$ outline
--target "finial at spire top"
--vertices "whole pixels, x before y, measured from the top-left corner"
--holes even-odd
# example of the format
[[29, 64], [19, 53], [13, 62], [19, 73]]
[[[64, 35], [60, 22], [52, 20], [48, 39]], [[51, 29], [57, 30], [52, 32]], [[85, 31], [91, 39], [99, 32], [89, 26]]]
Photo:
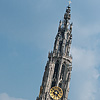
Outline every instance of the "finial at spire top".
[[68, 1], [70, 6], [71, 2], [72, 4], [71, 0]]

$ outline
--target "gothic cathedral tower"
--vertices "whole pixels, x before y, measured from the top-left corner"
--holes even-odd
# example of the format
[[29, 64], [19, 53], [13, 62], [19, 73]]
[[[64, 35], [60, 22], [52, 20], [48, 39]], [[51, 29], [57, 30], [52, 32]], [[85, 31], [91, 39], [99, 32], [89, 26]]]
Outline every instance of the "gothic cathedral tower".
[[71, 76], [72, 66], [72, 56], [69, 54], [72, 40], [72, 33], [71, 35], [72, 29], [72, 23], [69, 22], [71, 17], [70, 10], [71, 12], [71, 9], [70, 4], [69, 4], [64, 15], [64, 20], [62, 21], [60, 21], [59, 25], [58, 32], [55, 39], [54, 48], [52, 52], [49, 52], [48, 56], [48, 60], [46, 65], [44, 74], [41, 87], [40, 88], [40, 93], [36, 100], [68, 100], [69, 86]]

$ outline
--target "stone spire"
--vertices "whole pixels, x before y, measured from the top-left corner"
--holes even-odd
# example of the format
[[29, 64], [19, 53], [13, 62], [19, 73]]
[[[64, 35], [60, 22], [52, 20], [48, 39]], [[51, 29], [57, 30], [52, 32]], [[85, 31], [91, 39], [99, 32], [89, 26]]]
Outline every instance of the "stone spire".
[[38, 96], [36, 100], [52, 100], [54, 99], [59, 100], [57, 99], [62, 100], [68, 100], [69, 85], [71, 76], [72, 66], [72, 57], [69, 55], [70, 49], [72, 38], [72, 33], [71, 35], [72, 29], [72, 23], [70, 23], [71, 14], [70, 13], [71, 9], [70, 4], [69, 4], [64, 15], [64, 18], [62, 22], [60, 19], [58, 30], [58, 32], [55, 39], [54, 47], [53, 51], [49, 52], [48, 56], [48, 60], [46, 65], [44, 74], [42, 82], [40, 89], [39, 98]]

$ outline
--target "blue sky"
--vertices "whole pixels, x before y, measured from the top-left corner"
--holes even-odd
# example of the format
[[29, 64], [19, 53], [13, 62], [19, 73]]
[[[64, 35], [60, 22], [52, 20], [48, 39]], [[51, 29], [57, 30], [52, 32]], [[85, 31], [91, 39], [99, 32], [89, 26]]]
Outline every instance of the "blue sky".
[[[0, 100], [35, 100], [39, 93], [39, 89], [41, 84], [45, 66], [47, 61], [48, 52], [53, 49], [54, 40], [57, 32], [59, 21], [63, 19], [63, 16], [65, 12], [68, 2], [67, 0], [0, 0]], [[72, 9], [71, 14], [72, 15], [71, 22], [73, 22], [73, 38], [72, 42], [71, 53], [73, 56], [73, 66], [72, 77], [70, 86], [69, 99], [72, 100], [99, 100], [100, 96], [100, 58], [100, 53], [99, 55], [100, 49], [100, 15], [99, 11], [100, 7], [100, 0], [72, 0], [71, 9]]]

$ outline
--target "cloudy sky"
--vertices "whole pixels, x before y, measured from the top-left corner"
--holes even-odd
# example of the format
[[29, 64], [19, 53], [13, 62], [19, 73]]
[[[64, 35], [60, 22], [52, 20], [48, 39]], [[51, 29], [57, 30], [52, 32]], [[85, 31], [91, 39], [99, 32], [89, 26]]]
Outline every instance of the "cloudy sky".
[[[48, 52], [53, 49], [54, 40], [57, 32], [59, 21], [63, 19], [63, 16], [65, 12], [68, 2], [67, 0], [0, 0], [0, 100], [35, 100], [39, 93], [39, 89], [41, 84], [45, 66], [47, 61]], [[100, 0], [73, 0], [71, 6], [71, 16], [72, 14], [71, 22], [73, 22], [73, 38], [72, 42], [71, 53], [73, 56], [73, 67], [70, 87], [69, 98], [71, 100], [100, 100], [100, 58], [100, 26]]]

